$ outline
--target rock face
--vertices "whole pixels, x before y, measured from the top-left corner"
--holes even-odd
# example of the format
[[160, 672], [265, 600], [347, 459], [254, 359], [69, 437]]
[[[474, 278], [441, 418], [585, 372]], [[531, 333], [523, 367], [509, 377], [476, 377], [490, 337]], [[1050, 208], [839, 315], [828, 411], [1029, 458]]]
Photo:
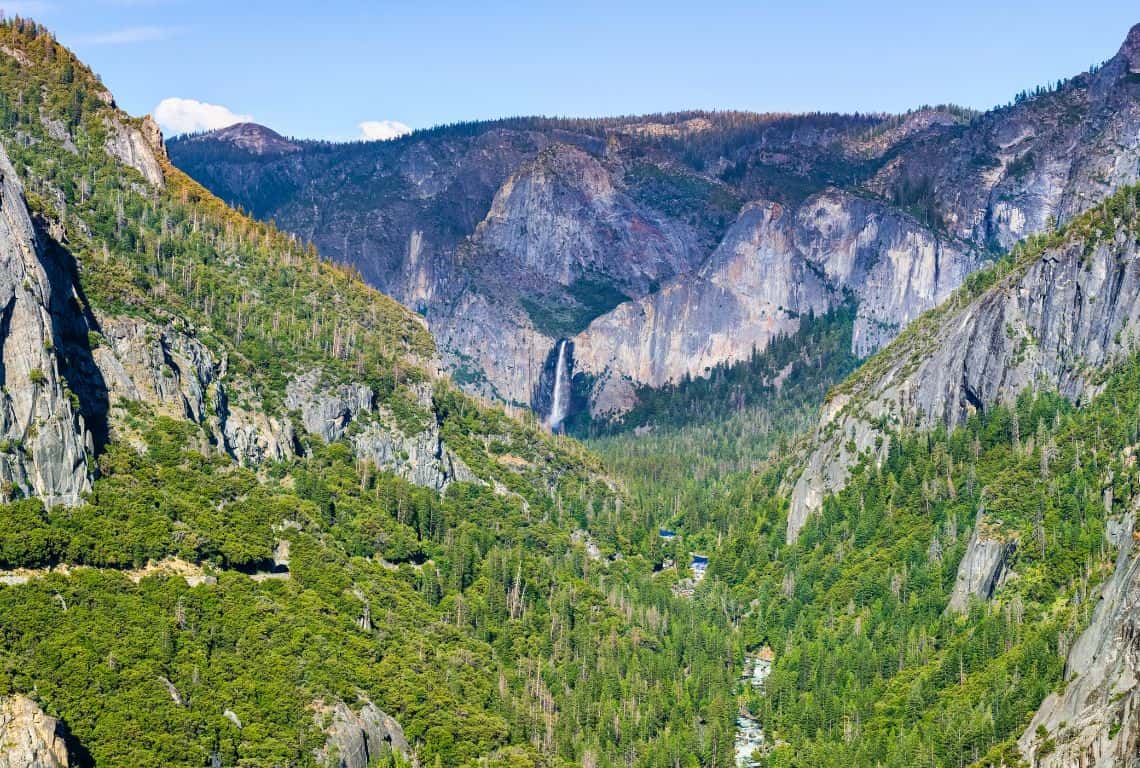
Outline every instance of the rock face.
[[64, 149], [72, 154], [77, 154], [78, 150], [70, 133], [67, 127], [62, 121], [53, 118], [45, 112], [41, 112], [40, 119], [41, 122], [47, 130], [50, 137], [59, 143]]
[[972, 598], [984, 600], [990, 599], [1007, 574], [1008, 563], [1017, 546], [1017, 540], [996, 531], [991, 531], [985, 523], [984, 517], [981, 513], [968, 543], [966, 552], [959, 565], [954, 589], [948, 602], [948, 611], [963, 612], [967, 609]]
[[1127, 38], [1121, 49], [1121, 54], [1128, 64], [1128, 70], [1130, 74], [1140, 74], [1140, 23], [1131, 28]]
[[824, 496], [845, 486], [850, 466], [864, 452], [885, 456], [892, 428], [944, 425], [952, 429], [973, 411], [1013, 400], [1029, 386], [1052, 387], [1075, 402], [1095, 394], [1094, 372], [1134, 350], [1140, 323], [1140, 248], [1131, 232], [1121, 228], [1114, 236], [1087, 246], [1079, 236], [1046, 251], [1029, 264], [1016, 269], [962, 308], [947, 307], [913, 325], [893, 346], [869, 364], [825, 404], [811, 452], [792, 491], [787, 540], [794, 541], [807, 518], [820, 507]]
[[[305, 451], [287, 414], [275, 415], [256, 405], [256, 398], [229, 376], [225, 358], [220, 360], [187, 330], [172, 323], [163, 327], [139, 318], [110, 318], [101, 320], [103, 343], [92, 352], [110, 399], [145, 403], [159, 414], [203, 425], [215, 446], [247, 466], [288, 459]], [[409, 436], [393, 425], [392, 416], [376, 405], [374, 391], [359, 382], [325, 386], [321, 370], [309, 370], [294, 377], [286, 386], [285, 408], [298, 414], [305, 432], [327, 443], [349, 436], [357, 456], [416, 484], [442, 492], [453, 481], [478, 481], [473, 472], [445, 446], [434, 417], [423, 430]], [[419, 405], [431, 413], [431, 384], [422, 384], [416, 392]]]
[[1123, 768], [1140, 764], [1140, 558], [1136, 553], [1132, 528], [1133, 516], [1129, 514], [1114, 574], [1104, 587], [1090, 623], [1071, 650], [1066, 662], [1066, 685], [1063, 692], [1049, 694], [1018, 743], [1022, 753], [1034, 768], [1065, 768], [1070, 765], [1085, 768]]
[[209, 350], [200, 342], [171, 325], [160, 327], [146, 321], [134, 318], [108, 318], [102, 322], [102, 334], [106, 343], [94, 349], [94, 357], [104, 376], [109, 390], [115, 396], [150, 404], [162, 415], [205, 423], [210, 415], [209, 389], [225, 374], [225, 363], [215, 361]]
[[[687, 376], [704, 376], [716, 363], [745, 359], [779, 333], [795, 332], [800, 314], [826, 312], [854, 296], [859, 306], [853, 339], [858, 353], [866, 354], [894, 336], [900, 327], [947, 296], [982, 260], [968, 245], [943, 242], [909, 216], [880, 203], [833, 190], [813, 196], [793, 211], [773, 201], [748, 204], [719, 246], [696, 275], [679, 278], [645, 299], [625, 304], [597, 320], [575, 340], [577, 358], [584, 369], [610, 382], [628, 379], [655, 387]], [[603, 412], [613, 399], [602, 387], [595, 393], [594, 412]]]
[[[462, 260], [452, 268], [472, 271], [478, 281], [480, 290], [449, 296], [456, 286], [449, 283], [429, 293], [417, 293], [412, 300], [425, 303], [444, 352], [454, 367], [470, 360], [500, 398], [530, 404], [543, 360], [558, 338], [581, 330], [591, 318], [630, 297], [641, 297], [665, 280], [690, 270], [702, 257], [693, 228], [641, 206], [598, 158], [573, 144], [553, 143], [507, 178], [495, 194], [489, 210], [460, 251]], [[444, 314], [430, 309], [435, 301], [452, 308]], [[502, 332], [503, 327], [514, 327], [508, 335]]]
[[[422, 431], [408, 435], [389, 425], [392, 416], [376, 406], [374, 392], [368, 387], [357, 383], [328, 387], [321, 386], [321, 371], [311, 371], [295, 378], [287, 387], [286, 407], [300, 412], [303, 425], [309, 433], [327, 442], [339, 439], [354, 421], [360, 420], [350, 439], [357, 457], [370, 461], [380, 468], [398, 474], [414, 484], [442, 491], [453, 481], [477, 481], [476, 477], [462, 461], [444, 446], [437, 422], [433, 418]], [[415, 391], [419, 406], [432, 413], [431, 384], [422, 384]]]
[[49, 717], [31, 700], [23, 696], [16, 695], [0, 699], [0, 768], [67, 768], [70, 763], [61, 725], [55, 718]]
[[218, 130], [214, 135], [220, 140], [229, 142], [243, 150], [262, 155], [266, 154], [296, 152], [302, 149], [299, 145], [290, 141], [274, 131], [259, 125], [251, 123], [239, 123]]
[[652, 284], [687, 270], [697, 255], [690, 251], [691, 234], [678, 222], [656, 217], [633, 201], [596, 157], [575, 146], [559, 143], [547, 148], [504, 182], [495, 195], [486, 217], [477, 225], [473, 239], [481, 245], [480, 254], [494, 258], [493, 268], [503, 269], [502, 256], [518, 263], [516, 267], [564, 287], [587, 274], [605, 275], [618, 290], [643, 295]]
[[382, 756], [395, 752], [406, 757], [410, 755], [410, 748], [399, 723], [376, 707], [372, 702], [366, 700], [357, 714], [341, 700], [331, 707], [325, 706], [318, 707], [318, 717], [323, 719], [331, 716], [331, 722], [326, 729], [327, 740], [323, 748], [315, 754], [318, 764], [332, 768], [366, 768]]
[[922, 311], [936, 304], [991, 254], [1076, 215], [1140, 176], [1140, 80], [1136, 76], [1138, 32], [1134, 28], [1117, 55], [1096, 71], [1075, 77], [1055, 89], [979, 115], [929, 108], [895, 118], [697, 114], [589, 121], [517, 120], [424, 132], [393, 142], [345, 147], [260, 139], [268, 130], [248, 128], [172, 142], [173, 159], [218, 194], [318, 244], [325, 255], [354, 264], [378, 287], [426, 315], [450, 371], [468, 388], [515, 402], [532, 402], [542, 367], [559, 338], [574, 338], [580, 368], [598, 382], [590, 405], [597, 414], [628, 409], [636, 384], [658, 385], [745, 356], [776, 333], [796, 329], [797, 312], [832, 307], [848, 292], [858, 306], [852, 345], [861, 356], [879, 349]]
[[321, 371], [313, 370], [298, 376], [287, 386], [285, 404], [290, 410], [300, 410], [305, 430], [327, 442], [332, 442], [340, 438], [351, 421], [360, 413], [372, 410], [374, 395], [371, 389], [361, 384], [345, 384], [332, 388], [321, 388]]
[[287, 417], [269, 415], [254, 406], [249, 408], [231, 404], [225, 388], [220, 386], [217, 393], [216, 413], [222, 429], [222, 442], [227, 452], [240, 462], [249, 466], [256, 466], [268, 461], [282, 461], [298, 454], [299, 448], [292, 424]]
[[915, 137], [866, 184], [868, 188], [884, 195], [892, 194], [908, 204], [930, 206], [941, 226], [962, 239], [1004, 250], [1030, 233], [1048, 230], [1050, 219], [1063, 222], [1098, 202], [1116, 188], [1136, 181], [1140, 154], [1140, 82], [1134, 76], [1137, 31], [1133, 28], [1118, 53], [1096, 72], [1078, 75], [1056, 89], [977, 116], [968, 126], [942, 127]]
[[122, 164], [137, 169], [149, 183], [157, 187], [164, 186], [165, 180], [158, 157], [165, 154], [161, 133], [153, 119], [149, 116], [143, 119], [141, 129], [132, 125], [126, 124], [116, 118], [107, 118], [105, 122], [108, 132], [105, 148], [108, 153]]
[[351, 438], [356, 455], [362, 459], [369, 460], [381, 469], [391, 471], [403, 477], [414, 484], [442, 491], [452, 482], [474, 482], [478, 479], [461, 459], [444, 446], [437, 427], [433, 425], [421, 432], [407, 437], [398, 434], [373, 421]]
[[[657, 386], [685, 375], [700, 376], [719, 361], [744, 358], [756, 347], [763, 348], [770, 336], [796, 328], [798, 313], [823, 312], [837, 299], [832, 290], [809, 266], [793, 243], [791, 215], [784, 206], [776, 203], [753, 203], [745, 208], [716, 251], [695, 278], [680, 279], [639, 301], [625, 304], [593, 322], [589, 328], [574, 339], [576, 365], [599, 376], [613, 371], [612, 380], [628, 379]], [[595, 396], [604, 403], [608, 398], [603, 390]]]
[[158, 414], [192, 421], [206, 428], [214, 444], [243, 464], [255, 466], [267, 461], [285, 460], [297, 453], [296, 435], [288, 418], [267, 414], [263, 409], [232, 404], [229, 390], [236, 383], [226, 380], [227, 364], [225, 359], [216, 359], [213, 353], [189, 332], [171, 323], [164, 326], [136, 318], [110, 317], [99, 321], [104, 342], [92, 352], [110, 399], [146, 403]]
[[[225, 357], [219, 358], [182, 323], [174, 320], [163, 326], [138, 318], [112, 317], [98, 319], [101, 341], [92, 352], [94, 372], [106, 400], [142, 402], [158, 414], [201, 424], [214, 447], [251, 467], [300, 455], [306, 450], [289, 414], [270, 410], [242, 381], [230, 375]], [[397, 427], [393, 416], [377, 403], [374, 391], [362, 383], [325, 384], [322, 371], [313, 368], [293, 377], [286, 387], [284, 407], [299, 416], [303, 432], [326, 443], [348, 438], [358, 457], [416, 484], [439, 491], [456, 481], [478, 482], [478, 477], [445, 446], [432, 410], [431, 382], [417, 385], [416, 401], [430, 417], [422, 431], [407, 435]]]
[[90, 487], [88, 460], [91, 440], [82, 419], [67, 392], [54, 351], [56, 344], [52, 313], [53, 293], [64, 288], [51, 283], [43, 264], [44, 252], [24, 202], [22, 189], [6, 153], [0, 147], [0, 385], [4, 386], [0, 398], [0, 481], [6, 485], [5, 496], [14, 492], [42, 497], [46, 504], [75, 504]]

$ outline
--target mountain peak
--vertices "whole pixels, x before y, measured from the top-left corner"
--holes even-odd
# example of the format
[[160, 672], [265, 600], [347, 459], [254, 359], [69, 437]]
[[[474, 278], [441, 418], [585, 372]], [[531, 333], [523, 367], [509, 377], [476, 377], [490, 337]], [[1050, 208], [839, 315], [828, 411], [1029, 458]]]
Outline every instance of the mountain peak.
[[1131, 28], [1118, 54], [1127, 62], [1129, 68], [1129, 72], [1133, 74], [1140, 74], [1140, 22]]
[[250, 122], [245, 122], [232, 125], [206, 133], [196, 139], [206, 139], [229, 143], [237, 147], [258, 155], [287, 153], [299, 150], [299, 145], [266, 126]]

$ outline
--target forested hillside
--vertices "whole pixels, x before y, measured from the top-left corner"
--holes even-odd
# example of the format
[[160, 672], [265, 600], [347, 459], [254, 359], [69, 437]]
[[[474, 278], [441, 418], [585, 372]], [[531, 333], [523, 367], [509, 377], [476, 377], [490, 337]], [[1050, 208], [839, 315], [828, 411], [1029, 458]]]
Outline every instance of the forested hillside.
[[[652, 571], [658, 541], [646, 535], [639, 510], [581, 448], [468, 398], [435, 373], [433, 344], [418, 318], [362, 283], [354, 271], [320, 261], [312, 247], [232, 211], [167, 163], [153, 124], [124, 116], [99, 80], [37, 24], [16, 18], [0, 25], [0, 143], [12, 163], [4, 166], [5, 274], [21, 330], [4, 329], [3, 503], [0, 510], [0, 696], [28, 696], [67, 731], [72, 765], [189, 766], [372, 765], [655, 765], [725, 762], [730, 751], [734, 638], [715, 609], [716, 595], [680, 601]], [[66, 454], [69, 474], [54, 472]]]
[[[762, 721], [771, 741], [758, 764], [768, 766], [999, 766], [1088, 764], [1131, 765], [1140, 757], [1134, 633], [1137, 581], [1134, 552], [1135, 446], [1140, 434], [1140, 364], [1137, 360], [1137, 280], [1140, 276], [1140, 189], [1124, 189], [1065, 228], [1031, 240], [970, 281], [946, 305], [923, 317], [831, 394], [819, 427], [797, 443], [787, 442], [753, 473], [702, 472], [705, 442], [672, 431], [638, 449], [619, 445], [614, 464], [643, 477], [654, 469], [678, 490], [674, 506], [637, 483], [667, 521], [712, 552], [708, 579], [729, 584], [736, 605], [749, 606], [741, 621], [745, 648], [772, 647], [776, 662], [762, 689], [745, 694], [746, 707]], [[841, 445], [848, 473], [843, 484], [823, 489], [822, 503], [792, 542], [787, 541], [791, 489], [814, 450], [829, 455]], [[711, 451], [733, 423], [730, 418], [707, 425]], [[970, 392], [975, 375], [993, 386], [960, 402], [954, 387]], [[890, 403], [901, 392], [894, 411], [882, 411], [876, 398]], [[862, 418], [872, 431], [851, 440]], [[951, 367], [966, 358], [965, 380]], [[1072, 689], [1077, 698], [1049, 695]]]
[[[766, 335], [750, 353], [662, 383], [621, 379], [634, 396], [619, 423], [582, 407], [565, 423], [599, 453], [464, 393], [441, 372], [441, 356], [422, 319], [304, 241], [232, 209], [170, 164], [154, 122], [127, 117], [97, 77], [38, 24], [15, 18], [0, 24], [0, 725], [24, 750], [65, 754], [67, 766], [481, 766], [726, 768], [734, 763], [737, 718], [764, 734], [735, 764], [769, 768], [1129, 766], [1140, 764], [1140, 569], [1134, 543], [1140, 405], [1140, 204], [1133, 128], [1140, 77], [1140, 25], [1107, 65], [982, 116], [944, 108], [898, 117], [683, 115], [628, 121], [518, 121], [453, 127], [422, 137], [439, 155], [388, 158], [423, 192], [446, 176], [457, 184], [414, 205], [450, 205], [437, 230], [459, 244], [461, 222], [518, 256], [536, 247], [516, 213], [540, 210], [546, 234], [566, 232], [560, 214], [572, 207], [584, 260], [542, 262], [570, 279], [531, 307], [527, 317], [574, 325], [623, 291], [651, 298], [640, 308], [694, 308], [707, 296], [759, 296], [779, 314], [742, 314]], [[233, 134], [235, 163], [265, 151], [324, 163], [338, 148], [300, 145], [247, 127]], [[892, 305], [891, 280], [823, 273], [849, 262], [921, 276], [921, 301]], [[581, 402], [607, 372], [579, 368], [569, 393]], [[613, 242], [658, 248], [641, 263], [595, 246]], [[491, 134], [501, 165], [484, 175], [471, 166]], [[903, 328], [875, 326], [874, 317], [904, 319], [946, 294], [948, 300]], [[713, 249], [692, 292], [680, 276], [703, 247]], [[494, 252], [459, 249], [474, 277]], [[797, 295], [764, 293], [771, 273]], [[431, 261], [405, 231], [410, 262]], [[607, 280], [576, 270], [596, 256]], [[824, 188], [833, 183], [868, 184], [859, 195]], [[621, 183], [600, 158], [618, 152]], [[733, 222], [715, 216], [752, 197]], [[546, 366], [550, 345], [530, 349]]]

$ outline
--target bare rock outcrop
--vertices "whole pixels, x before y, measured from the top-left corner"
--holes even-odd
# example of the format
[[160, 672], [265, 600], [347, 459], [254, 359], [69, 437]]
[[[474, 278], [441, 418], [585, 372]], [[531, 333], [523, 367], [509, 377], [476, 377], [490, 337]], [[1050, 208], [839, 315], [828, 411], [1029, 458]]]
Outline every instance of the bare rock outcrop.
[[421, 432], [408, 436], [385, 426], [382, 422], [372, 421], [351, 438], [357, 458], [371, 462], [381, 469], [393, 472], [416, 485], [442, 491], [452, 482], [476, 482], [477, 477], [458, 456], [446, 448], [434, 423]]
[[106, 343], [96, 348], [93, 355], [105, 378], [109, 392], [117, 397], [150, 403], [158, 413], [175, 418], [184, 418], [200, 423], [205, 422], [209, 413], [208, 391], [225, 373], [225, 361], [216, 361], [209, 350], [197, 339], [169, 324], [162, 327], [140, 319], [128, 317], [106, 318], [102, 323], [102, 334]]
[[287, 417], [270, 415], [258, 408], [230, 403], [225, 387], [219, 387], [217, 392], [216, 411], [222, 434], [222, 442], [227, 453], [246, 466], [258, 466], [266, 462], [283, 461], [297, 455], [298, 447], [296, 434], [291, 421]]
[[[881, 203], [832, 189], [813, 196], [796, 208], [765, 201], [747, 204], [718, 247], [696, 275], [681, 276], [640, 301], [623, 304], [595, 321], [574, 340], [576, 364], [606, 382], [631, 381], [652, 386], [705, 375], [715, 364], [746, 359], [754, 349], [763, 350], [776, 334], [795, 332], [800, 314], [826, 312], [854, 296], [858, 306], [853, 339], [856, 353], [867, 354], [887, 342], [911, 319], [945, 299], [982, 260], [967, 244], [938, 237], [911, 217]], [[595, 392], [595, 414], [615, 399], [603, 389]]]
[[553, 144], [507, 180], [497, 192], [487, 214], [472, 237], [481, 247], [481, 252], [499, 259], [504, 255], [524, 269], [566, 287], [585, 274], [601, 274], [631, 293], [646, 293], [651, 283], [689, 269], [693, 258], [685, 228], [672, 221], [656, 219], [630, 199], [599, 160], [580, 148], [565, 144]]
[[73, 154], [77, 154], [78, 150], [68, 128], [62, 121], [52, 117], [45, 111], [41, 111], [40, 118], [41, 123], [47, 131], [49, 136], [63, 147], [64, 150]]
[[971, 599], [989, 600], [1008, 574], [1008, 563], [1017, 547], [1016, 538], [989, 525], [981, 512], [969, 541], [965, 554], [959, 564], [955, 585], [948, 602], [948, 611], [963, 612], [968, 608]]
[[341, 437], [348, 426], [359, 414], [373, 410], [374, 392], [363, 384], [351, 383], [325, 388], [321, 386], [321, 371], [313, 369], [295, 378], [287, 385], [285, 403], [287, 409], [300, 411], [303, 425], [307, 431], [327, 442], [332, 442]]
[[478, 482], [478, 478], [462, 460], [445, 445], [433, 411], [431, 385], [425, 382], [415, 387], [414, 392], [419, 406], [432, 416], [423, 429], [410, 435], [391, 425], [395, 419], [382, 408], [377, 409], [350, 438], [358, 458], [372, 462], [380, 469], [392, 472], [417, 485], [441, 492], [453, 482]]
[[1129, 73], [1135, 75], [1140, 74], [1140, 23], [1132, 27], [1120, 51], [1120, 55], [1127, 61]]
[[697, 236], [687, 224], [661, 215], [640, 204], [603, 160], [578, 146], [555, 141], [517, 169], [497, 188], [490, 206], [453, 263], [426, 264], [420, 254], [423, 239], [414, 235], [408, 257], [418, 268], [464, 270], [476, 290], [462, 290], [468, 286], [450, 280], [444, 290], [421, 290], [419, 284], [428, 282], [420, 271], [413, 281], [415, 303], [432, 296], [425, 304], [429, 320], [453, 369], [475, 369], [480, 388], [507, 401], [530, 403], [544, 358], [559, 336], [580, 330], [588, 320], [628, 297], [640, 298], [674, 276], [690, 272], [704, 255], [696, 243]]
[[106, 152], [121, 163], [140, 172], [149, 183], [160, 188], [165, 185], [165, 179], [159, 158], [164, 152], [161, 133], [153, 119], [148, 116], [142, 122], [142, 128], [126, 123], [115, 117], [107, 117], [104, 122], [108, 132], [105, 147]]
[[925, 311], [942, 302], [970, 274], [985, 262], [975, 245], [938, 234], [909, 215], [877, 201], [832, 190], [812, 197], [796, 212], [795, 245], [815, 270], [821, 272], [836, 291], [853, 295], [857, 306], [852, 343], [854, 353], [865, 357], [891, 341], [901, 329]]
[[165, 144], [161, 129], [154, 117], [148, 114], [143, 117], [141, 121], [141, 130], [143, 137], [154, 154], [159, 159], [166, 159], [167, 156]]
[[76, 504], [90, 487], [88, 464], [91, 441], [82, 418], [67, 391], [54, 350], [56, 343], [51, 312], [54, 288], [44, 268], [42, 247], [27, 210], [21, 185], [6, 154], [0, 147], [0, 385], [4, 386], [0, 394], [0, 481], [26, 495], [40, 496], [46, 504]]
[[245, 122], [236, 124], [219, 129], [212, 134], [220, 141], [225, 141], [236, 147], [257, 155], [263, 155], [295, 152], [300, 150], [300, 146], [268, 128], [252, 123]]
[[1066, 684], [1063, 691], [1049, 694], [1018, 742], [1022, 753], [1034, 768], [1130, 768], [1140, 764], [1140, 562], [1132, 532], [1133, 515], [1126, 516], [1128, 535], [1123, 537], [1113, 575], [1103, 588], [1091, 621], [1071, 650], [1066, 661]]
[[315, 754], [318, 764], [331, 768], [366, 768], [379, 758], [394, 752], [406, 757], [412, 754], [402, 728], [396, 719], [386, 714], [368, 700], [364, 699], [358, 713], [354, 711], [340, 699], [333, 705], [317, 704], [317, 719], [322, 725], [328, 721], [325, 731], [327, 736], [326, 743]]
[[27, 55], [19, 49], [5, 45], [0, 47], [0, 52], [12, 58], [21, 66], [31, 66], [31, 61]]
[[[695, 278], [680, 278], [640, 301], [627, 303], [596, 320], [574, 339], [575, 365], [585, 371], [617, 381], [623, 378], [656, 387], [684, 376], [702, 376], [718, 362], [746, 358], [754, 348], [762, 349], [776, 333], [794, 331], [798, 324], [797, 315], [811, 311], [821, 313], [838, 300], [832, 287], [819, 277], [794, 245], [793, 213], [777, 203], [756, 203], [747, 205], [719, 247]], [[595, 401], [605, 402], [607, 396], [602, 390], [595, 395]]]
[[[279, 461], [295, 455], [295, 433], [288, 418], [267, 414], [258, 406], [246, 406], [247, 395], [241, 383], [229, 379], [226, 357], [215, 354], [188, 329], [170, 321], [163, 325], [136, 317], [105, 317], [100, 319], [102, 342], [91, 352], [112, 402], [129, 401], [145, 403], [158, 414], [199, 424], [210, 434], [214, 445], [245, 465], [256, 466], [267, 461]], [[239, 392], [241, 404], [231, 403], [231, 394]]]
[[[507, 402], [528, 403], [541, 374], [544, 361], [556, 340], [537, 330], [519, 309], [475, 292], [465, 292], [456, 302], [448, 318], [438, 318], [433, 327], [446, 364], [457, 381], [469, 381], [469, 387]], [[518, 328], [510, 333], [502, 333], [504, 327]]]
[[[191, 421], [203, 426], [216, 446], [246, 466], [286, 460], [305, 451], [288, 413], [267, 413], [246, 383], [230, 376], [225, 356], [218, 357], [190, 331], [172, 323], [161, 325], [140, 318], [112, 317], [102, 319], [102, 341], [92, 353], [111, 399], [144, 402], [158, 414]], [[409, 435], [394, 425], [393, 415], [377, 404], [374, 390], [360, 382], [324, 383], [322, 370], [312, 369], [293, 377], [286, 386], [284, 406], [298, 415], [303, 431], [325, 442], [348, 438], [357, 456], [418, 485], [441, 491], [454, 481], [477, 481], [476, 476], [444, 443], [434, 416], [421, 431]], [[416, 387], [417, 403], [430, 415], [432, 407], [430, 382]]]
[[62, 727], [57, 719], [47, 716], [35, 702], [24, 696], [16, 695], [0, 699], [0, 768], [67, 768], [70, 764]]

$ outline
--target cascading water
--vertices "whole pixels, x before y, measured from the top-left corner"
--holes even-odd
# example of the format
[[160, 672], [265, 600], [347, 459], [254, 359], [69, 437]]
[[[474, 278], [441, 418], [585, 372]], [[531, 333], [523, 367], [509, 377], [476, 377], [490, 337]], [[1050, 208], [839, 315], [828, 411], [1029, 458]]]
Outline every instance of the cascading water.
[[550, 412], [547, 418], [547, 426], [553, 431], [557, 431], [567, 416], [570, 398], [570, 384], [568, 372], [567, 349], [567, 340], [563, 339], [558, 343], [557, 359], [555, 371], [555, 377], [552, 391]]

